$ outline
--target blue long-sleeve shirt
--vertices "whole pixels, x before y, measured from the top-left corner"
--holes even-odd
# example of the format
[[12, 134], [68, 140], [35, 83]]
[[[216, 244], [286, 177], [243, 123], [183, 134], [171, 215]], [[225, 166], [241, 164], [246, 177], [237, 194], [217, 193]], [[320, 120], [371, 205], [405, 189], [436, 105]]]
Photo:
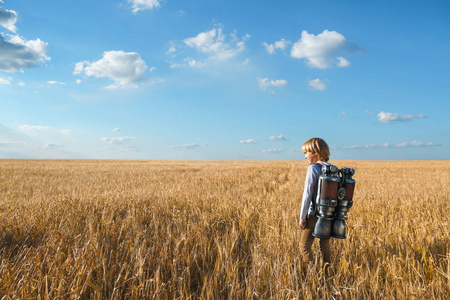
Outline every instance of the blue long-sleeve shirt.
[[[312, 164], [308, 166], [306, 175], [303, 194], [301, 207], [300, 218], [306, 220], [308, 214], [315, 214], [313, 200], [316, 201], [318, 189], [318, 180], [321, 173], [321, 167], [315, 164]], [[324, 165], [330, 165], [326, 162], [318, 161], [319, 164]]]

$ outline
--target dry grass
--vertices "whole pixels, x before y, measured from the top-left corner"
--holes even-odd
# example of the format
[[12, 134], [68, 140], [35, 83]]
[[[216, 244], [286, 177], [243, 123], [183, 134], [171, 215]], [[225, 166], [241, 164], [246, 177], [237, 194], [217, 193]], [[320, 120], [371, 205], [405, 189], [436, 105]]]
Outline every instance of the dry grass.
[[318, 260], [305, 275], [301, 268], [298, 245], [299, 238], [298, 219], [301, 194], [307, 165], [304, 161], [276, 162], [75, 161], [0, 160], [0, 298], [5, 299], [134, 299], [151, 298], [164, 299], [185, 298], [230, 299], [254, 298], [273, 299], [319, 298], [328, 299], [450, 299], [450, 246], [449, 161], [374, 162], [370, 161], [333, 161], [340, 167], [347, 166], [356, 168], [355, 203], [349, 214], [347, 240], [332, 240], [334, 276], [325, 277]]

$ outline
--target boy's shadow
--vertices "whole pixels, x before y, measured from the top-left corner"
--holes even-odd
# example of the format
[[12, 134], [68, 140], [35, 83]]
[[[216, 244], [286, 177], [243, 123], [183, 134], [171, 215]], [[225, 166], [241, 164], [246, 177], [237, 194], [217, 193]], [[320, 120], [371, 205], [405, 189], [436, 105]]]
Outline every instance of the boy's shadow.
[[36, 248], [44, 242], [46, 237], [43, 231], [37, 230], [35, 224], [28, 227], [13, 227], [13, 225], [9, 225], [7, 226], [1, 226], [0, 233], [0, 255], [6, 258], [10, 259], [16, 256], [22, 252], [26, 249], [32, 248]]

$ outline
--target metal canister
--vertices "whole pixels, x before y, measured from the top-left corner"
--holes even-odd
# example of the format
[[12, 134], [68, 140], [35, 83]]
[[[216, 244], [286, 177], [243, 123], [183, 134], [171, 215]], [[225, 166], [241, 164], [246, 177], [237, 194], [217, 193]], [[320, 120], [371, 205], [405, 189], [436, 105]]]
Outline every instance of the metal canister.
[[338, 167], [331, 165], [323, 165], [322, 168], [322, 173], [319, 177], [319, 192], [317, 212], [318, 221], [316, 223], [313, 234], [314, 237], [325, 239], [329, 239], [331, 236], [331, 223], [333, 219], [333, 214], [335, 210], [337, 203], [338, 191], [340, 180]]
[[346, 225], [345, 220], [348, 220], [347, 214], [353, 204], [353, 194], [355, 186], [355, 180], [351, 178], [355, 173], [354, 169], [346, 168], [342, 168], [341, 171], [343, 182], [341, 185], [340, 192], [338, 192], [338, 202], [334, 214], [334, 218], [331, 231], [331, 236], [335, 238], [342, 239], [346, 239]]

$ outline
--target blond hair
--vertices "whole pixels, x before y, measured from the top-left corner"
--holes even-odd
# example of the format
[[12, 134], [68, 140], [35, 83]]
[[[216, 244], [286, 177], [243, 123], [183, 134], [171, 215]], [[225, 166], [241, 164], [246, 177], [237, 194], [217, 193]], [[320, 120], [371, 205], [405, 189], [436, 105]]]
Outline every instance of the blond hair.
[[327, 162], [329, 160], [330, 152], [329, 148], [327, 144], [323, 139], [319, 138], [315, 137], [317, 138], [312, 138], [308, 140], [303, 144], [301, 149], [303, 153], [310, 152], [319, 156], [319, 160]]

